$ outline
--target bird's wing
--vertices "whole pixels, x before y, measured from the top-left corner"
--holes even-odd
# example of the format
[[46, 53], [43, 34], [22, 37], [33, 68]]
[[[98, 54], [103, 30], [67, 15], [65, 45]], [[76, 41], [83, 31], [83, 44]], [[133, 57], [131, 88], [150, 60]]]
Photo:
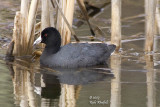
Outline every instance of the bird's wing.
[[69, 47], [71, 51], [67, 54], [70, 54], [67, 59], [71, 61], [73, 63], [71, 64], [76, 64], [78, 66], [89, 66], [98, 64], [105, 61], [108, 54], [109, 55], [111, 54], [108, 52], [108, 48], [106, 44], [91, 44], [85, 43], [83, 44], [72, 44], [72, 46], [68, 46], [68, 49]]

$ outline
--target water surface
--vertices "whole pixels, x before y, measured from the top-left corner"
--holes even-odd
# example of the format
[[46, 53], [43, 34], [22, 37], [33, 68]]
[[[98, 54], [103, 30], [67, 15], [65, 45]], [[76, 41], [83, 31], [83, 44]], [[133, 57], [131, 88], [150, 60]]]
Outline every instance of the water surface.
[[[0, 38], [7, 38], [7, 41], [0, 39], [0, 98], [0, 105], [6, 107], [24, 106], [29, 107], [59, 107], [57, 106], [66, 107], [88, 107], [92, 106], [96, 107], [100, 106], [111, 107], [159, 107], [160, 105], [160, 47], [160, 39], [155, 39], [155, 45], [154, 49], [155, 51], [150, 54], [144, 54], [144, 11], [143, 7], [144, 3], [138, 0], [124, 0], [122, 3], [122, 20], [122, 38], [124, 39], [122, 44], [122, 48], [119, 54], [113, 54], [111, 58], [108, 61], [108, 65], [92, 67], [93, 68], [73, 69], [55, 69], [41, 68], [38, 61], [34, 61], [36, 62], [31, 61], [30, 56], [21, 57], [17, 58], [14, 62], [8, 62], [4, 60], [5, 53], [6, 49], [5, 44], [7, 44], [10, 39], [13, 26], [13, 19], [15, 12], [18, 8], [20, 1], [14, 2], [11, 0], [7, 0], [5, 1], [0, 1], [4, 4], [0, 11], [4, 13], [1, 14], [0, 29]], [[91, 18], [91, 22], [98, 25], [106, 34], [106, 40], [110, 40], [110, 5], [105, 6], [102, 10], [103, 11]], [[75, 29], [77, 33], [82, 40], [90, 40], [85, 37], [90, 35], [90, 33], [87, 25], [84, 24], [77, 29]], [[101, 7], [100, 0], [95, 1], [93, 0], [89, 3], [98, 7]], [[135, 18], [132, 16], [138, 16]], [[105, 1], [101, 2], [104, 3]]]

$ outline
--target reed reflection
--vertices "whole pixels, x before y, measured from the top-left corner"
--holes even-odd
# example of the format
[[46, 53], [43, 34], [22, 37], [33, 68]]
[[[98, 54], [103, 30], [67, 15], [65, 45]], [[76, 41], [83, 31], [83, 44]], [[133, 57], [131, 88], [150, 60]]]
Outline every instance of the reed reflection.
[[[16, 65], [12, 66], [14, 65], [8, 64], [8, 66], [9, 68], [13, 77], [12, 79], [13, 83], [15, 99], [15, 104], [18, 106], [23, 106], [28, 107], [26, 106], [37, 107], [38, 105], [38, 104], [36, 100], [36, 94], [35, 94], [33, 85], [34, 79], [34, 74], [33, 69], [29, 69], [27, 68], [32, 68], [32, 67], [28, 62], [24, 61], [23, 61], [19, 59], [20, 60], [15, 61]], [[21, 65], [26, 65], [22, 67]]]
[[56, 76], [59, 80], [61, 88], [61, 94], [59, 100], [59, 106], [62, 107], [75, 107], [76, 105], [76, 100], [78, 99], [80, 92], [81, 88], [83, 88], [83, 85], [88, 84], [94, 82], [101, 81], [107, 78], [107, 77], [109, 78], [113, 77], [113, 73], [112, 75], [109, 70], [100, 69], [96, 68], [95, 69], [93, 68], [88, 69], [86, 68], [82, 68], [80, 69], [56, 69], [57, 72], [52, 72], [45, 70], [41, 70], [41, 74], [45, 75]]
[[[29, 63], [27, 64], [24, 63], [25, 67], [14, 65], [7, 65], [9, 66], [13, 76], [14, 93], [15, 97], [15, 103], [17, 106], [21, 106], [42, 107], [48, 107], [52, 105], [52, 106], [69, 107], [75, 107], [76, 105], [76, 101], [79, 97], [80, 91], [82, 87], [83, 89], [83, 85], [88, 84], [95, 82], [102, 81], [107, 78], [112, 78], [113, 76], [109, 69], [105, 69], [100, 67], [92, 68], [69, 69], [60, 69], [56, 68], [55, 70], [42, 67], [42, 68], [37, 70], [33, 65]], [[22, 62], [18, 63], [22, 65]]]
[[121, 107], [121, 57], [120, 53], [116, 53], [112, 55], [111, 58], [111, 67], [112, 71], [114, 74], [115, 78], [113, 80], [112, 78], [111, 85], [111, 102], [110, 107]]
[[154, 71], [154, 66], [153, 55], [145, 55], [146, 63], [146, 68], [148, 72], [147, 71], [146, 76], [147, 80], [146, 78], [147, 86], [147, 101], [148, 99], [147, 106], [150, 107], [155, 107], [156, 105], [156, 95], [155, 90], [156, 92], [155, 84], [155, 80], [156, 74], [155, 76], [156, 73]]

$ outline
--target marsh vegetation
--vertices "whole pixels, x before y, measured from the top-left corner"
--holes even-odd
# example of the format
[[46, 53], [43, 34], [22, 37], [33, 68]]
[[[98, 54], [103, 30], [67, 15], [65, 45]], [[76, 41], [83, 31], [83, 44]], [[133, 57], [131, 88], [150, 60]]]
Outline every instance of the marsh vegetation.
[[[13, 62], [4, 60], [8, 45], [12, 39], [12, 30], [14, 27], [14, 16], [16, 15], [16, 11], [20, 11], [21, 1], [19, 0], [14, 1], [10, 0], [0, 0], [0, 13], [1, 11], [0, 20], [0, 74], [1, 72], [0, 79], [0, 104], [4, 106], [27, 106], [42, 107], [59, 106], [76, 107], [74, 106], [83, 107], [89, 107], [93, 105], [98, 106], [102, 106], [103, 104], [107, 107], [133, 107], [137, 106], [142, 107], [160, 106], [160, 100], [159, 102], [160, 94], [160, 46], [159, 31], [157, 26], [159, 26], [159, 7], [153, 7], [159, 2], [151, 4], [151, 0], [121, 0], [121, 14], [121, 20], [120, 27], [115, 34], [119, 36], [121, 33], [120, 40], [121, 42], [119, 52], [113, 55], [108, 61], [108, 66], [96, 66], [91, 68], [77, 69], [59, 69], [41, 68], [38, 60], [33, 61], [31, 55], [26, 55], [19, 50], [21, 54], [18, 54]], [[111, 26], [111, 7], [113, 4], [108, 0], [85, 0], [86, 9], [89, 16], [89, 21], [95, 31], [96, 37], [93, 37], [93, 33], [91, 33], [91, 29], [88, 25], [86, 18], [85, 19], [78, 4], [74, 5], [74, 9], [73, 20], [72, 27], [76, 35], [81, 42], [90, 42], [94, 39], [92, 42], [108, 42], [112, 40], [111, 36], [115, 27]], [[50, 4], [45, 4], [47, 0], [40, 2], [40, 0], [36, 18], [36, 24], [34, 21], [35, 31], [35, 39], [40, 31], [35, 28], [40, 28], [40, 25], [45, 27], [49, 25], [53, 26], [53, 19], [46, 19], [50, 21], [43, 25], [39, 23], [43, 18], [47, 13], [41, 11], [40, 7], [48, 5], [52, 7]], [[146, 48], [146, 34], [153, 37], [149, 38], [149, 48]], [[61, 34], [71, 30], [67, 28], [64, 32], [61, 27]], [[59, 22], [60, 24], [55, 24], [60, 27], [65, 22]], [[75, 42], [75, 38], [71, 36], [71, 42]], [[154, 20], [149, 19], [149, 15], [153, 16]], [[47, 18], [51, 18], [54, 16], [47, 16]], [[147, 1], [150, 5], [146, 5]], [[153, 10], [149, 10], [150, 6]], [[59, 20], [63, 17], [56, 19]], [[67, 41], [62, 44], [68, 43]], [[52, 12], [52, 8], [49, 12]], [[145, 18], [147, 14], [148, 18]], [[153, 27], [155, 31], [153, 33]], [[31, 30], [31, 36], [33, 30]], [[153, 38], [154, 42], [151, 42]], [[157, 21], [156, 24], [153, 22]]]

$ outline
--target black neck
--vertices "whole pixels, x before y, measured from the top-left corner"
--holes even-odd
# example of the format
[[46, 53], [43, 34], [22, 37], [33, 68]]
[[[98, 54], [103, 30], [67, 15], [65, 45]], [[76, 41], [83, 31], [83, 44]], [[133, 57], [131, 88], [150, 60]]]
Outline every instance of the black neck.
[[44, 51], [45, 51], [49, 54], [53, 54], [57, 53], [60, 49], [60, 46], [55, 46], [51, 45], [53, 46], [47, 46], [46, 44]]

